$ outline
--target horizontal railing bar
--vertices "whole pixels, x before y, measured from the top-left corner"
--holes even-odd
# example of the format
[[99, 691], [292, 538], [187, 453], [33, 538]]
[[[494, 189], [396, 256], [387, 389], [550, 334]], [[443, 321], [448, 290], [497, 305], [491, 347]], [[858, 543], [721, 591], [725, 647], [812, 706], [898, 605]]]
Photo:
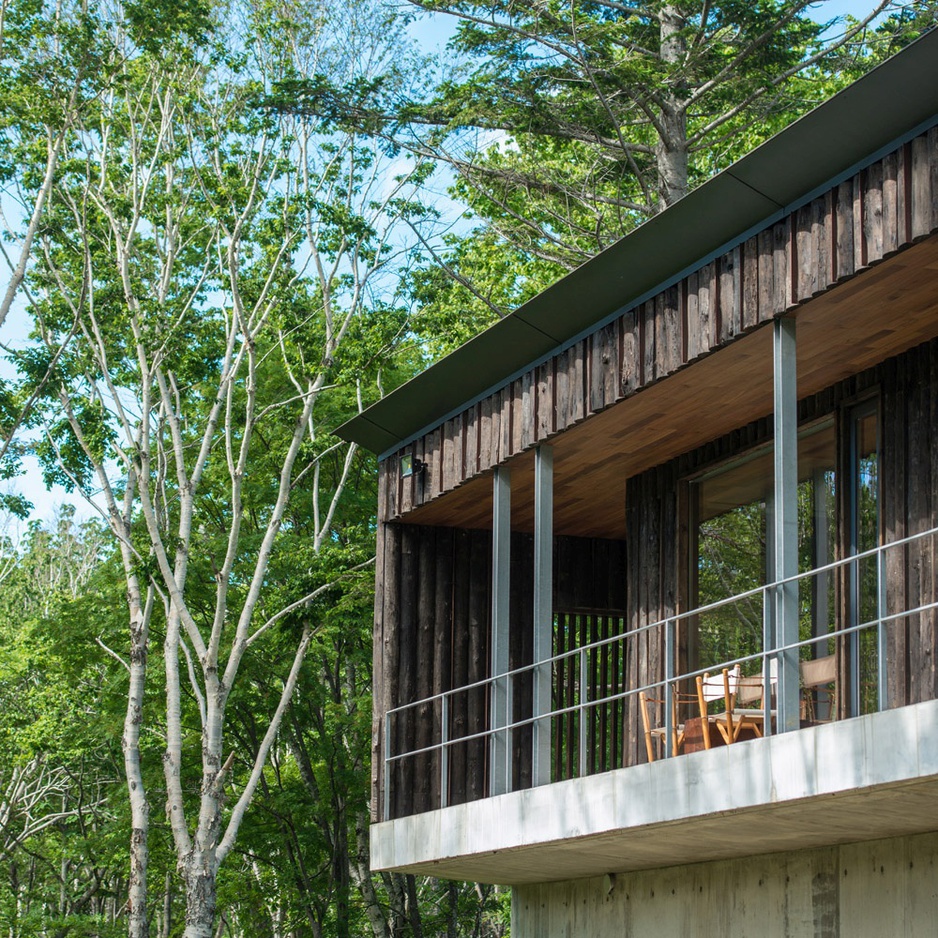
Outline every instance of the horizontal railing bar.
[[914, 608], [891, 614], [881, 619], [875, 618], [864, 622], [758, 653], [727, 660], [701, 669], [676, 675], [670, 680], [664, 679], [623, 691], [617, 694], [553, 710], [547, 713], [530, 717], [493, 729], [488, 729], [418, 749], [387, 756], [385, 761], [389, 763], [424, 754], [439, 751], [459, 744], [487, 738], [494, 734], [523, 728], [540, 721], [588, 709], [635, 696], [641, 693], [662, 688], [667, 684], [674, 684], [750, 661], [758, 661], [773, 657], [786, 651], [798, 649], [873, 628], [883, 622], [892, 621], [932, 610], [938, 608], [938, 600]]
[[[668, 621], [681, 621], [705, 614], [760, 594], [764, 596], [784, 585], [817, 576], [884, 553], [890, 549], [903, 546], [938, 534], [938, 526], [928, 530], [890, 542], [813, 569], [754, 588], [724, 599], [684, 612], [678, 612], [634, 629], [569, 650], [538, 662], [531, 663], [460, 687], [440, 692], [427, 698], [400, 705], [385, 712], [386, 719], [416, 707], [428, 706], [445, 697], [451, 698], [455, 695], [489, 687], [494, 681], [513, 678], [576, 655], [588, 653], [627, 639], [635, 638], [648, 631], [665, 627]], [[905, 611], [859, 625], [830, 632], [815, 639], [820, 641], [853, 632], [879, 622], [886, 622], [933, 608], [929, 604], [917, 610]], [[814, 639], [731, 661], [729, 665], [759, 659], [811, 643]], [[675, 682], [708, 673], [711, 668], [723, 668], [725, 663], [675, 677]], [[626, 694], [589, 702], [593, 705], [623, 698]], [[663, 685], [663, 681], [642, 689], [648, 689]], [[506, 729], [514, 729], [513, 723]], [[573, 709], [582, 709], [580, 704]]]

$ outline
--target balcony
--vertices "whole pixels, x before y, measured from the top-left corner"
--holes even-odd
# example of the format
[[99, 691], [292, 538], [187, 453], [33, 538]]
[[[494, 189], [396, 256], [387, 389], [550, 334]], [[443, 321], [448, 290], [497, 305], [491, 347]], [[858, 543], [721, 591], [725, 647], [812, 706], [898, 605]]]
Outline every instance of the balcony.
[[[614, 617], [602, 617], [596, 639], [580, 619], [555, 616], [555, 634], [576, 633], [570, 641], [560, 638], [548, 659], [389, 710], [384, 718], [384, 821], [372, 827], [372, 862], [376, 869], [397, 869], [472, 880], [506, 883], [534, 882], [876, 838], [934, 829], [938, 823], [938, 707], [932, 683], [917, 672], [933, 673], [932, 653], [938, 622], [933, 560], [938, 546], [937, 527], [625, 632], [616, 630]], [[709, 724], [724, 700], [700, 706], [695, 691], [703, 675], [735, 674], [737, 666], [766, 702], [756, 739], [695, 751], [689, 735], [681, 742], [678, 727], [692, 720]], [[761, 616], [763, 641], [757, 652], [710, 663], [706, 669], [680, 669], [684, 635], [700, 633], [714, 617], [741, 614]], [[777, 622], [818, 595], [820, 583], [833, 584], [830, 625], [819, 635], [802, 614], [798, 640], [779, 644]], [[828, 685], [799, 687], [802, 664], [820, 659], [837, 663]], [[428, 793], [418, 814], [393, 810], [400, 789], [420, 780]], [[640, 734], [642, 709], [657, 732], [644, 747], [618, 744], [628, 727]], [[660, 654], [662, 679], [640, 685], [629, 677], [657, 669], [628, 667], [651, 654]], [[550, 708], [536, 706], [546, 686], [551, 689]]]

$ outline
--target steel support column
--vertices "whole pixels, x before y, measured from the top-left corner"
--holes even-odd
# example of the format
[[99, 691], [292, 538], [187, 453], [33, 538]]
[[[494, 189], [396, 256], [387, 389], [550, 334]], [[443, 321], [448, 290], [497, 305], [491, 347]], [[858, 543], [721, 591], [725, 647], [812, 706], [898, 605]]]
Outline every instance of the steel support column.
[[[774, 495], [773, 500], [774, 580], [781, 580], [798, 575], [798, 466], [796, 336], [795, 320], [789, 318], [774, 321]], [[798, 729], [800, 725], [799, 700], [799, 654], [796, 648], [779, 655], [777, 703], [779, 732]], [[776, 588], [774, 608], [775, 640], [777, 647], [792, 644], [799, 640], [799, 617], [798, 584], [794, 582]]]
[[507, 792], [510, 788], [509, 761], [510, 757], [509, 734], [505, 728], [511, 720], [508, 711], [508, 678], [504, 677], [509, 669], [510, 523], [510, 470], [505, 467], [495, 468], [493, 499], [493, 528], [491, 670], [492, 681], [491, 685], [490, 760], [489, 794], [493, 796]]
[[534, 623], [533, 658], [534, 662], [533, 727], [533, 785], [550, 783], [550, 718], [537, 719], [551, 711], [551, 662], [553, 639], [553, 449], [548, 445], [540, 445], [535, 452], [535, 527], [533, 619]]

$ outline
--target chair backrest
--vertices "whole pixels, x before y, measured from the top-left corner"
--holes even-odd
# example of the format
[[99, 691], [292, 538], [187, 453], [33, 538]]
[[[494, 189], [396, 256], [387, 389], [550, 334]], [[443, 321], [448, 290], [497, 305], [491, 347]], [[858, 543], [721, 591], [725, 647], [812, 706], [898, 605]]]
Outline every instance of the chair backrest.
[[[737, 703], [744, 706], [756, 703], [761, 707], [764, 696], [764, 667], [757, 675], [749, 676], [740, 678], [737, 695]], [[770, 693], [774, 701], [775, 691], [778, 681], [778, 662], [776, 658], [769, 659]]]
[[837, 676], [836, 655], [828, 655], [817, 659], [801, 661], [800, 666], [802, 682], [805, 688], [818, 688], [835, 682]]
[[716, 675], [704, 674], [700, 680], [699, 686], [704, 702], [708, 704], [716, 700], [724, 699], [727, 695], [727, 689], [730, 697], [735, 697], [739, 680], [739, 664], [730, 669], [725, 669]]
[[760, 706], [764, 695], [764, 681], [762, 675], [755, 675], [740, 678], [736, 698], [737, 704], [744, 706], [759, 702]]

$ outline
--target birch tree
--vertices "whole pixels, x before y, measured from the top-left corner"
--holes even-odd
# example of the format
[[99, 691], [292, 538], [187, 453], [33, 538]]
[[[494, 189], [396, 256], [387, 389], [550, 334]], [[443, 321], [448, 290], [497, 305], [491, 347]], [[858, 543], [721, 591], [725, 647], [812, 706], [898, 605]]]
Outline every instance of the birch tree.
[[[39, 237], [40, 252], [29, 285], [37, 345], [21, 358], [26, 371], [57, 356], [44, 403], [41, 453], [48, 476], [82, 493], [106, 521], [120, 554], [127, 595], [127, 637], [121, 646], [103, 649], [126, 670], [127, 702], [122, 743], [131, 814], [128, 927], [131, 938], [147, 935], [148, 834], [153, 803], [140, 753], [143, 734], [163, 735], [166, 809], [186, 894], [186, 938], [214, 935], [218, 877], [262, 778], [316, 626], [314, 601], [330, 588], [314, 565], [293, 579], [303, 591], [284, 591], [278, 578], [296, 567], [287, 508], [300, 492], [313, 518], [308, 545], [314, 555], [339, 549], [336, 521], [350, 477], [359, 470], [357, 448], [329, 437], [329, 427], [379, 394], [386, 351], [403, 332], [402, 310], [375, 292], [404, 246], [394, 233], [396, 222], [413, 206], [414, 164], [388, 175], [385, 154], [349, 130], [260, 105], [273, 82], [324, 75], [342, 85], [370, 82], [401, 48], [400, 37], [381, 6], [366, 0], [341, 9], [315, 2], [233, 4], [206, 43], [147, 41], [116, 9], [102, 12], [115, 78], [66, 143]], [[271, 642], [284, 649], [273, 710], [250, 759], [234, 747], [227, 729], [228, 711], [253, 656]], [[147, 668], [156, 632], [162, 640], [163, 675]], [[368, 565], [366, 558], [330, 572], [341, 580]], [[193, 716], [201, 729], [197, 741], [186, 731]], [[69, 330], [75, 338], [64, 354], [56, 353]], [[148, 704], [158, 683], [163, 685], [159, 706]]]

